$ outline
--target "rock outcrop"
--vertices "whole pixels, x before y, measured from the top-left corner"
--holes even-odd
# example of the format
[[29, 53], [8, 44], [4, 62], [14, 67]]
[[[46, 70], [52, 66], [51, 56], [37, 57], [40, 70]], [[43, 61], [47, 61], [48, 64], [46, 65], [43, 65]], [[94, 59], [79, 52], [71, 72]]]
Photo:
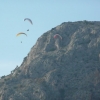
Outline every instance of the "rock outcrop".
[[[7, 76], [5, 76], [1, 77], [0, 82], [0, 100], [100, 100], [100, 22], [96, 21], [78, 21], [76, 22], [65, 22], [50, 30], [45, 33], [40, 37], [38, 39], [36, 43], [31, 49], [28, 55], [24, 59], [21, 65], [15, 69], [12, 73]], [[56, 34], [58, 34], [62, 36], [62, 40], [60, 42], [59, 49], [57, 48], [55, 44], [55, 39], [52, 37]]]

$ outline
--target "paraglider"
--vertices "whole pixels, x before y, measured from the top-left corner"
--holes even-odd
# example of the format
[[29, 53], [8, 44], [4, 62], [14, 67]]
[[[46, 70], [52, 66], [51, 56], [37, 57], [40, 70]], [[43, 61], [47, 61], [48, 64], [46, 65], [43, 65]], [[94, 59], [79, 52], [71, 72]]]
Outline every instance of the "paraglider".
[[24, 21], [28, 20], [33, 26], [33, 23], [31, 19], [27, 18], [25, 18]]
[[60, 38], [62, 41], [62, 37], [58, 34], [55, 34], [54, 37], [55, 39]]
[[15, 35], [17, 36], [22, 35], [22, 34], [27, 36], [27, 34], [22, 32], [19, 33]]
[[26, 30], [29, 31], [29, 29]]

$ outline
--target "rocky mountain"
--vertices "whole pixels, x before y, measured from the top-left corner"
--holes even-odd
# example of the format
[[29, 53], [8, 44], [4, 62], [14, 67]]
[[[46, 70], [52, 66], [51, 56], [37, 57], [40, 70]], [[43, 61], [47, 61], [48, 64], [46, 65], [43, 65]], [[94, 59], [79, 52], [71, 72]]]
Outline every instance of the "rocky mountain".
[[[65, 22], [58, 26], [53, 28], [45, 33], [40, 37], [38, 39], [36, 43], [31, 49], [27, 56], [24, 59], [21, 65], [16, 67], [10, 74], [6, 76], [2, 76], [0, 80], [0, 100], [100, 100], [100, 22], [98, 21], [88, 21], [84, 20], [86, 21], [69, 22]], [[55, 38], [54, 37], [55, 34], [60, 34], [61, 38], [59, 36]]]

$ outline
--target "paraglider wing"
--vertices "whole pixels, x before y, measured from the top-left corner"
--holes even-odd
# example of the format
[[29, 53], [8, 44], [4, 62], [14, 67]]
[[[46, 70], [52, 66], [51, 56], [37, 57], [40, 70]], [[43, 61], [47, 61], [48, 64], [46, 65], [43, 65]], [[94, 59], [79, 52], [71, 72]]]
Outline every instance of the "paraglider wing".
[[15, 35], [18, 36], [22, 34], [26, 35], [27, 37], [27, 34], [22, 32], [19, 33]]
[[62, 37], [58, 34], [55, 34], [54, 37], [55, 39], [59, 37], [62, 41]]
[[28, 20], [33, 26], [33, 23], [31, 19], [27, 18], [25, 18], [24, 21]]

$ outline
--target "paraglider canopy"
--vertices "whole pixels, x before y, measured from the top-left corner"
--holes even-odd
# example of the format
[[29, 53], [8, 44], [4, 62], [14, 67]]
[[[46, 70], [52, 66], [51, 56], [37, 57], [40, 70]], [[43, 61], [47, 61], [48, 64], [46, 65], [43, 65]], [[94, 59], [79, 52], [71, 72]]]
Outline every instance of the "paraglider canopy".
[[54, 37], [55, 39], [60, 38], [62, 41], [62, 37], [58, 34], [55, 34]]
[[19, 33], [15, 35], [17, 36], [22, 35], [22, 34], [27, 36], [27, 34], [22, 32]]
[[27, 18], [25, 18], [24, 21], [28, 20], [33, 26], [33, 23], [31, 19]]

